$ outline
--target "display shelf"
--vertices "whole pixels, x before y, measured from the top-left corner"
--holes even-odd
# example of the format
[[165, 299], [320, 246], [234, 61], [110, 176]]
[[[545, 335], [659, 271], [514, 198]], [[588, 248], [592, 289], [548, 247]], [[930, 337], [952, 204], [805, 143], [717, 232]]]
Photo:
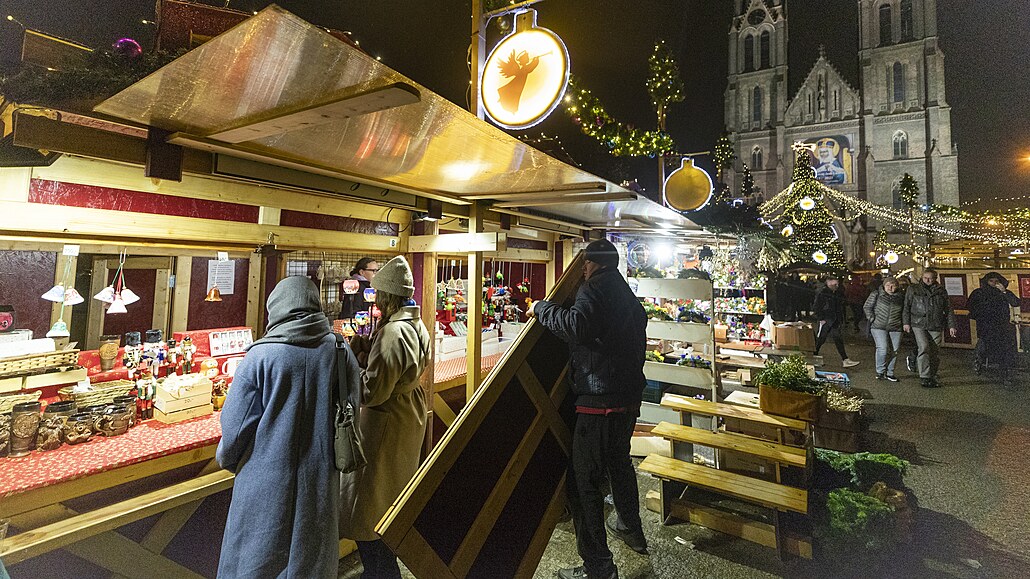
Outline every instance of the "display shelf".
[[644, 374], [647, 379], [676, 385], [703, 388], [711, 388], [714, 383], [714, 374], [710, 368], [701, 368], [658, 362], [646, 361], [644, 365]]
[[762, 313], [753, 312], [728, 310], [716, 309], [716, 313], [719, 313], [735, 315], [750, 315], [765, 316], [767, 312], [760, 312]]
[[710, 325], [688, 322], [673, 322], [654, 320], [648, 320], [647, 337], [693, 343], [709, 343], [713, 341], [712, 327]]
[[639, 297], [691, 300], [712, 300], [713, 287], [710, 281], [699, 279], [666, 279], [644, 278], [630, 278], [629, 282], [635, 293]]
[[765, 291], [765, 288], [747, 287], [740, 287], [718, 286], [714, 286], [714, 290], [720, 290], [743, 291]]

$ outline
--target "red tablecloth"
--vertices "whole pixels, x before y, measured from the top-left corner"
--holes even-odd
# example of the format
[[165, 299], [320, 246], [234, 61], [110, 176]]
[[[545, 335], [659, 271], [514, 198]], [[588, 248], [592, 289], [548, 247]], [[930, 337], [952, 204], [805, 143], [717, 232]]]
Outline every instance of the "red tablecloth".
[[[436, 362], [434, 373], [434, 383], [438, 384], [446, 382], [467, 374], [467, 361], [466, 356], [449, 360]], [[489, 372], [500, 360], [504, 353], [481, 357], [481, 367], [485, 373]]]
[[0, 498], [72, 480], [161, 457], [202, 447], [219, 442], [221, 434], [218, 412], [210, 416], [169, 425], [153, 420], [139, 424], [123, 435], [112, 437], [95, 437], [88, 442], [78, 445], [66, 445], [49, 452], [34, 452], [27, 456], [18, 458], [0, 458]]

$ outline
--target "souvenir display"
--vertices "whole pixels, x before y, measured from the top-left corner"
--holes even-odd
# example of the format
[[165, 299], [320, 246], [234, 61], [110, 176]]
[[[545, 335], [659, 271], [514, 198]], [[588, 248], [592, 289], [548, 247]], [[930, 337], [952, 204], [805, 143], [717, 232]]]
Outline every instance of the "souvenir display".
[[65, 442], [70, 445], [74, 445], [89, 441], [93, 434], [93, 419], [91, 414], [86, 412], [82, 412], [69, 417], [63, 429], [63, 435]]
[[0, 307], [0, 332], [6, 332], [14, 329], [16, 320], [14, 307], [10, 305], [2, 304]]
[[37, 437], [37, 449], [41, 451], [48, 451], [58, 449], [62, 444], [62, 433], [65, 417], [52, 416], [48, 417], [44, 416], [39, 423]]
[[10, 456], [15, 457], [26, 456], [36, 448], [40, 419], [40, 404], [38, 401], [16, 404], [11, 415]]
[[100, 365], [102, 371], [109, 371], [114, 368], [118, 353], [120, 341], [120, 336], [116, 335], [101, 336], [99, 350]]
[[9, 412], [4, 414], [0, 414], [0, 458], [8, 456], [10, 444], [12, 415]]

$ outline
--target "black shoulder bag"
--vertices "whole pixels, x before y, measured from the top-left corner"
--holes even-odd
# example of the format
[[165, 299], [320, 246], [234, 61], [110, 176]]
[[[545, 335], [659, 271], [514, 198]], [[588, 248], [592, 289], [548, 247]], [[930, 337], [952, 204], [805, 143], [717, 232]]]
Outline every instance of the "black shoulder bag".
[[348, 358], [354, 356], [344, 339], [338, 335], [336, 345], [336, 354], [335, 361], [338, 385], [334, 391], [335, 419], [335, 464], [337, 469], [344, 473], [350, 473], [365, 466], [367, 462], [359, 440], [356, 422], [357, 413], [351, 402], [347, 392], [349, 380], [348, 369]]

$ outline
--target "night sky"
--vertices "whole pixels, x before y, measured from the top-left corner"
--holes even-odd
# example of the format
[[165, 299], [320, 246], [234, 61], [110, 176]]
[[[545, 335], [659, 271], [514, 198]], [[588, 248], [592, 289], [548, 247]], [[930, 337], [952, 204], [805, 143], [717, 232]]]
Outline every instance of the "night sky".
[[[723, 94], [726, 84], [727, 34], [735, 2], [728, 0], [546, 0], [537, 5], [540, 25], [555, 30], [569, 47], [573, 73], [607, 104], [614, 116], [643, 129], [655, 125], [644, 83], [650, 51], [656, 38], [663, 38], [677, 51], [688, 98], [669, 110], [669, 129], [683, 153], [710, 149], [723, 130]], [[1026, 72], [1030, 51], [1024, 32], [1030, 28], [1030, 14], [1026, 0], [938, 0], [940, 40], [947, 62], [947, 100], [952, 107], [953, 133], [960, 152], [960, 186], [963, 200], [1030, 197], [1030, 77]], [[277, 4], [316, 24], [351, 31], [362, 47], [388, 65], [461, 106], [466, 106], [468, 74], [465, 62], [471, 17], [469, 0], [280, 0]], [[0, 15], [11, 14], [30, 27], [99, 47], [127, 35], [149, 45], [154, 30], [139, 21], [154, 18], [154, 0], [0, 0]], [[824, 44], [829, 58], [853, 85], [857, 87], [857, 3], [853, 0], [787, 0], [790, 42], [790, 92], [795, 92], [817, 57], [819, 44]], [[529, 133], [558, 136], [572, 157], [591, 170], [615, 181], [636, 177], [651, 191], [656, 183], [656, 161], [645, 159], [613, 161], [559, 110]], [[243, 10], [260, 9], [269, 3], [261, 0], [233, 0], [231, 7]], [[1030, 198], [1000, 205], [1030, 205]], [[491, 37], [498, 37], [498, 29], [491, 25]], [[222, 0], [206, 2], [222, 6]]]

